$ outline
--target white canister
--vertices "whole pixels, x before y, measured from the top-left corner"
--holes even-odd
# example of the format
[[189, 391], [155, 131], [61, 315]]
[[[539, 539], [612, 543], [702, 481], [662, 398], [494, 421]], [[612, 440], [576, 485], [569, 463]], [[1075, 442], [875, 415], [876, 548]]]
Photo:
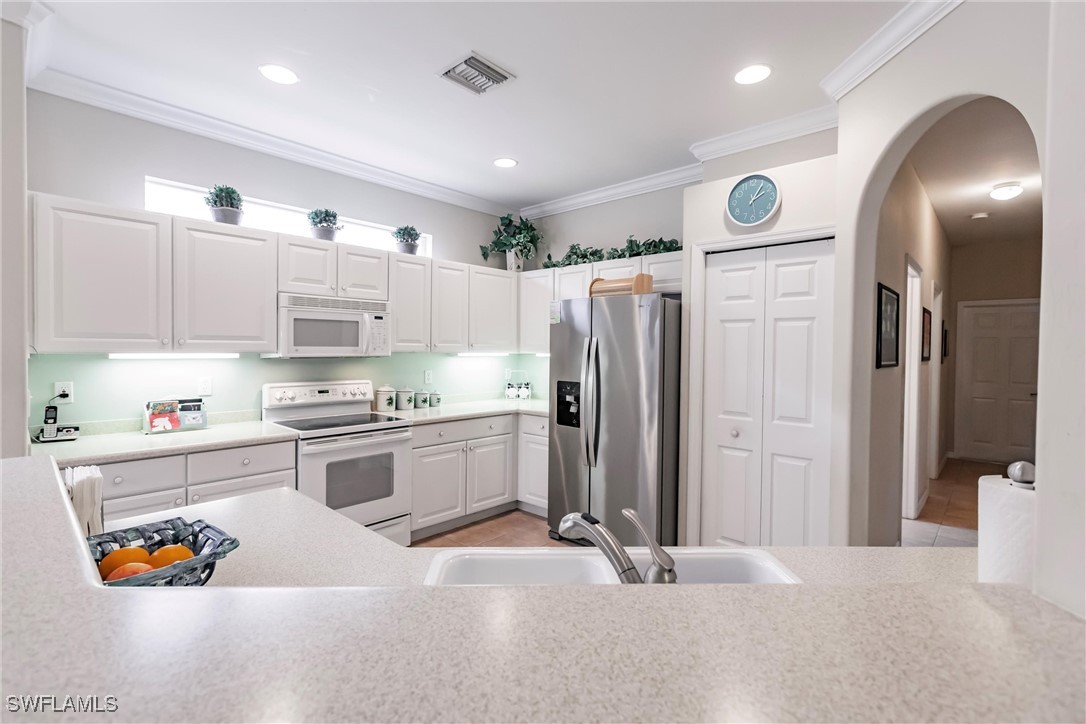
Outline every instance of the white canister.
[[430, 397], [430, 393], [426, 391], [420, 391], [415, 394], [414, 405], [416, 409], [421, 408], [428, 408], [430, 405], [429, 401]]
[[429, 407], [439, 407], [441, 404], [441, 393], [437, 391], [431, 391], [429, 394]]
[[414, 408], [414, 393], [412, 389], [408, 388], [404, 388], [396, 391], [396, 410], [408, 410]]
[[375, 395], [375, 409], [379, 412], [390, 412], [396, 410], [396, 397], [397, 393], [394, 387], [388, 385], [384, 385], [376, 390]]

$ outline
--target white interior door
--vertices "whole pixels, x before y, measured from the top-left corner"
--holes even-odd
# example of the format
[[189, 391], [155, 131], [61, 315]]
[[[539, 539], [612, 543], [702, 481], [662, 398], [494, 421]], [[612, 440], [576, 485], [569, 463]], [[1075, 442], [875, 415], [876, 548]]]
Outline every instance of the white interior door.
[[763, 376], [766, 250], [762, 248], [712, 255], [706, 259], [706, 299], [702, 498], [701, 505], [701, 545], [710, 545], [720, 542], [742, 545], [756, 545], [760, 543], [761, 508]]
[[958, 311], [957, 360], [955, 390], [955, 452], [959, 457], [999, 462], [1035, 459], [1035, 439], [1039, 305], [1038, 299], [1003, 302], [960, 303]]
[[922, 318], [921, 287], [921, 270], [910, 258], [906, 264], [907, 284], [905, 299], [906, 319], [905, 329], [904, 366], [905, 381], [903, 402], [902, 517], [915, 520], [919, 515], [921, 508], [920, 503], [924, 491], [921, 483], [919, 446], [920, 442], [920, 377]]
[[766, 248], [765, 341], [763, 396], [761, 544], [766, 545], [829, 545], [829, 483], [833, 324], [833, 239]]

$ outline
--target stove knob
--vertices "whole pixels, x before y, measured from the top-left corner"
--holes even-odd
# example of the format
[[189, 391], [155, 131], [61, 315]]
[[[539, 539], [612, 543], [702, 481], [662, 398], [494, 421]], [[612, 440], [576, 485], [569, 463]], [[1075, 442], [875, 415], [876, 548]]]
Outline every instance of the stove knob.
[[284, 398], [284, 393], [281, 391], [277, 391], [274, 396], [275, 400], [281, 402]]
[[341, 392], [342, 396], [346, 397], [348, 394], [348, 392], [346, 388], [344, 388]]
[[296, 395], [294, 391], [289, 391], [285, 394], [290, 401], [294, 401], [296, 397]]
[[354, 397], [358, 395], [358, 390], [357, 388], [353, 388], [350, 390], [350, 394], [353, 398]]

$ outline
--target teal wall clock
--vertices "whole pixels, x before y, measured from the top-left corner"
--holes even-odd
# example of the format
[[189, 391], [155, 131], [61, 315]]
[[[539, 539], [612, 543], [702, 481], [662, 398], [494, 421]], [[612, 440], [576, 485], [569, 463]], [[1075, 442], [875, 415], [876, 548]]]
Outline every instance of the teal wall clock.
[[732, 221], [742, 226], [754, 226], [767, 222], [777, 213], [781, 204], [780, 190], [773, 179], [763, 174], [753, 174], [741, 179], [732, 189], [727, 198], [727, 214]]

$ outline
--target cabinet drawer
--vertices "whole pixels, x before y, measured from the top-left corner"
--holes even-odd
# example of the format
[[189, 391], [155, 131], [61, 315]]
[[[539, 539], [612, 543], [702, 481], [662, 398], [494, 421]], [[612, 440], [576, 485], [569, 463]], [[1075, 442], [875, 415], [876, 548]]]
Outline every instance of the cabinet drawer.
[[[175, 508], [183, 507], [186, 503], [186, 489], [182, 487], [157, 492], [112, 499], [103, 502], [103, 514], [105, 531], [112, 530], [111, 526], [112, 522], [120, 519], [156, 513], [165, 513]], [[164, 514], [163, 518], [169, 518], [171, 514]]]
[[296, 447], [294, 441], [232, 448], [188, 455], [188, 484], [194, 484], [218, 481], [295, 468], [295, 453]]
[[545, 437], [549, 436], [549, 418], [533, 415], [521, 414], [519, 430], [524, 434], [535, 435]]
[[291, 469], [282, 471], [223, 481], [189, 486], [188, 491], [188, 500], [189, 504], [213, 501], [259, 491], [283, 487], [290, 488], [295, 488], [295, 471]]
[[415, 424], [412, 428], [412, 447], [415, 448], [511, 433], [513, 429], [513, 415], [508, 415], [497, 416], [447, 422], [437, 422], [426, 424]]
[[186, 465], [184, 455], [173, 456], [103, 465], [99, 466], [103, 477], [103, 500], [109, 500], [185, 486]]

